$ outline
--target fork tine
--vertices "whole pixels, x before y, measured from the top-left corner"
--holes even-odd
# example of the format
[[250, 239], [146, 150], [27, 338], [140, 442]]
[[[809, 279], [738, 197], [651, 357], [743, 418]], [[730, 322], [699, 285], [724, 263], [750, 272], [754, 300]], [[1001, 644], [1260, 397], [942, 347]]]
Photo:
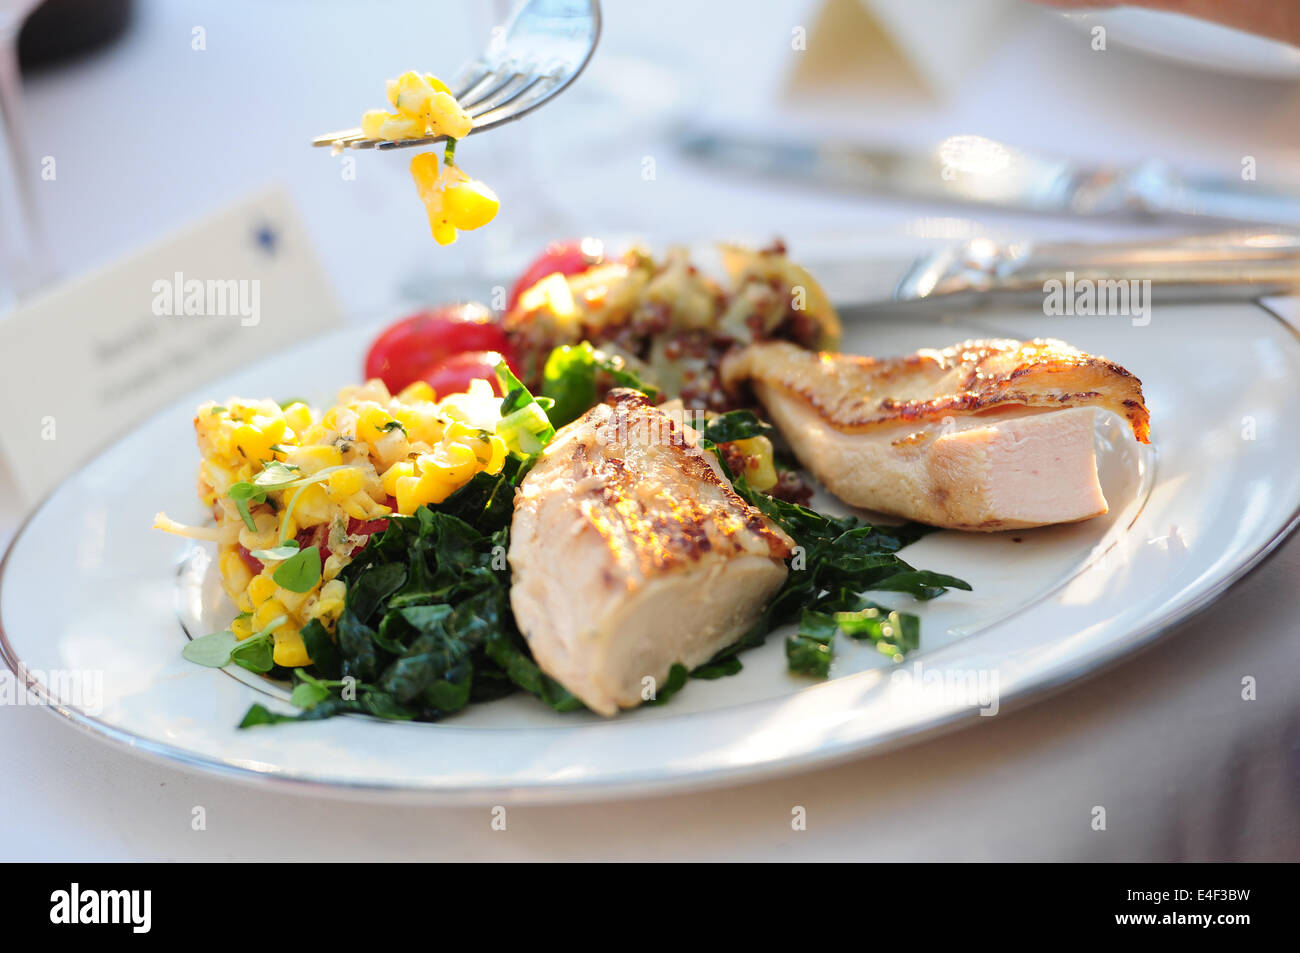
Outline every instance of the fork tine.
[[453, 96], [459, 101], [492, 70], [485, 61], [480, 60], [461, 68], [451, 86]]
[[554, 73], [531, 77], [530, 81], [518, 89], [507, 99], [488, 110], [475, 115], [475, 129], [506, 120], [544, 96], [557, 84], [558, 76]]
[[416, 139], [408, 139], [385, 141], [368, 140], [364, 146], [359, 145], [356, 147], [373, 147], [381, 151], [385, 151], [400, 148], [426, 146], [447, 140], [445, 135], [423, 137]]
[[361, 130], [355, 127], [350, 129], [342, 130], [322, 135], [317, 137], [312, 140], [312, 145], [316, 147], [332, 146], [335, 142], [347, 139], [355, 138], [361, 136]]
[[495, 94], [511, 81], [511, 79], [518, 73], [513, 63], [502, 63], [485, 75], [461, 97], [457, 97], [461, 107], [467, 110]]
[[507, 82], [501, 85], [491, 94], [468, 106], [464, 107], [471, 116], [477, 116], [514, 99], [519, 95], [520, 91], [536, 80], [531, 72], [521, 71], [510, 76]]

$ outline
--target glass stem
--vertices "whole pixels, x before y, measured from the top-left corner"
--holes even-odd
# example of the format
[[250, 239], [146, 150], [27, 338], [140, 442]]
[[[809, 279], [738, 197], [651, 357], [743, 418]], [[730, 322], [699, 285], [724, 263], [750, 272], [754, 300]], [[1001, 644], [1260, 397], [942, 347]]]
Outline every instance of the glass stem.
[[51, 277], [52, 273], [33, 191], [33, 178], [36, 173], [27, 146], [21, 106], [21, 85], [18, 56], [18, 29], [16, 24], [2, 23], [0, 27], [0, 118], [3, 122], [3, 134], [7, 149], [6, 159], [12, 173], [18, 211], [17, 227], [19, 244], [11, 258], [12, 278], [20, 295], [35, 289]]

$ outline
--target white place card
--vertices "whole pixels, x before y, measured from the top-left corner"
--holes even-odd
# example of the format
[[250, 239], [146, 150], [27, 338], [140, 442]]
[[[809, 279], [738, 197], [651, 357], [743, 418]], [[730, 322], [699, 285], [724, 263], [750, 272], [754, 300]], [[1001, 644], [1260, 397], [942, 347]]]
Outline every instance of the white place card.
[[97, 273], [54, 288], [0, 318], [0, 451], [17, 487], [29, 504], [39, 500], [59, 481], [124, 430], [173, 399], [254, 359], [341, 323], [340, 311], [310, 244], [308, 233], [284, 190], [272, 189], [255, 195], [205, 221]]

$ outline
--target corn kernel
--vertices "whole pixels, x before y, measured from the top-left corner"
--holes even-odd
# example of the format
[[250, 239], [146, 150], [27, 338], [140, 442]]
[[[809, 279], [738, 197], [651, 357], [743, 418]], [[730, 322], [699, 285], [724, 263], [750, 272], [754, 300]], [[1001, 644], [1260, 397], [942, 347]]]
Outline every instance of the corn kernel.
[[263, 602], [254, 610], [251, 621], [255, 630], [260, 631], [280, 616], [288, 615], [286, 607], [277, 600], [272, 598]]
[[252, 624], [250, 618], [241, 615], [231, 622], [230, 630], [239, 641], [250, 637], [253, 633]]
[[294, 616], [298, 615], [303, 605], [312, 593], [313, 589], [303, 593], [297, 593], [281, 588], [277, 588], [275, 598]]
[[496, 194], [482, 182], [472, 179], [448, 185], [444, 193], [443, 212], [452, 225], [461, 230], [472, 230], [487, 224], [496, 216], [500, 206], [500, 201]]
[[361, 122], [361, 129], [364, 137], [374, 139], [381, 138], [380, 131], [384, 124], [391, 116], [386, 110], [376, 109], [364, 112]]
[[386, 494], [396, 497], [398, 479], [405, 477], [414, 477], [415, 467], [411, 461], [401, 461], [390, 467], [381, 478], [381, 484]]
[[274, 645], [273, 652], [273, 660], [278, 665], [286, 667], [301, 667], [311, 664], [311, 659], [307, 652], [304, 642], [298, 629], [286, 623], [273, 632]]
[[360, 497], [354, 497], [340, 504], [345, 514], [354, 519], [362, 521], [366, 521], [371, 518], [371, 514], [369, 510], [359, 502]]
[[419, 489], [421, 478], [413, 476], [399, 476], [396, 480], [393, 494], [396, 498], [398, 512], [403, 515], [411, 515], [423, 501], [418, 498]]
[[414, 71], [407, 71], [399, 76], [397, 80], [395, 108], [402, 115], [413, 118], [423, 118], [427, 120], [431, 102], [435, 94], [435, 90], [422, 75]]
[[422, 118], [409, 117], [402, 114], [393, 114], [388, 117], [379, 128], [376, 138], [393, 141], [412, 138], [420, 138], [426, 135], [427, 129], [427, 122]]
[[271, 446], [275, 441], [269, 438], [261, 431], [250, 424], [243, 424], [235, 428], [232, 434], [233, 445], [243, 457], [249, 460], [270, 460], [273, 455]]
[[282, 416], [270, 417], [262, 415], [254, 415], [252, 423], [271, 444], [278, 444], [285, 434], [288, 427]]
[[319, 484], [313, 484], [303, 488], [298, 498], [292, 516], [295, 523], [301, 527], [309, 527], [328, 522], [332, 514], [330, 500], [324, 488]]
[[507, 448], [503, 438], [494, 434], [490, 438], [491, 454], [489, 460], [484, 466], [484, 471], [490, 475], [497, 475], [503, 468], [507, 453]]
[[254, 607], [260, 607], [275, 595], [277, 587], [273, 580], [267, 575], [258, 575], [251, 580], [247, 587], [248, 593]]
[[745, 477], [750, 486], [759, 491], [766, 491], [777, 484], [778, 478], [775, 470], [773, 445], [767, 437], [759, 436], [736, 441], [732, 445], [745, 455]]
[[331, 472], [328, 478], [328, 494], [331, 500], [341, 504], [349, 498], [361, 491], [364, 486], [364, 479], [360, 470], [354, 467], [349, 467]]
[[397, 396], [398, 400], [404, 403], [425, 402], [431, 402], [435, 400], [435, 394], [432, 388], [426, 381], [420, 380], [407, 385]]
[[441, 503], [462, 484], [434, 472], [420, 476], [416, 491], [420, 503], [428, 503], [432, 504]]
[[285, 421], [289, 427], [299, 434], [303, 433], [313, 423], [310, 409], [303, 402], [294, 402], [284, 410], [283, 415]]
[[437, 155], [431, 152], [417, 154], [410, 162], [409, 170], [422, 197], [425, 191], [431, 191], [436, 188], [439, 165]]
[[468, 135], [473, 127], [473, 120], [448, 91], [434, 91], [430, 88], [433, 94], [425, 110], [428, 119], [434, 124], [436, 131], [454, 139], [461, 139]]
[[221, 554], [218, 565], [223, 587], [228, 596], [233, 600], [241, 592], [245, 591], [253, 577], [251, 572], [236, 550], [231, 549]]
[[434, 448], [432, 453], [420, 456], [417, 461], [417, 466], [422, 476], [432, 475], [443, 481], [459, 485], [470, 480], [479, 465], [472, 448], [462, 443], [446, 443]]
[[342, 613], [345, 603], [346, 588], [344, 583], [338, 580], [333, 580], [322, 587], [319, 597], [310, 611], [311, 618], [320, 619], [324, 622], [332, 622]]
[[447, 245], [455, 243], [457, 236], [455, 227], [445, 220], [439, 219], [435, 220], [430, 214], [431, 230], [436, 243], [440, 245]]
[[376, 443], [389, 433], [389, 428], [395, 419], [385, 409], [372, 402], [360, 402], [357, 407], [357, 420], [356, 431], [358, 438], [372, 444]]
[[333, 445], [313, 445], [294, 448], [288, 455], [288, 462], [298, 466], [303, 475], [310, 475], [328, 467], [342, 465], [342, 453]]

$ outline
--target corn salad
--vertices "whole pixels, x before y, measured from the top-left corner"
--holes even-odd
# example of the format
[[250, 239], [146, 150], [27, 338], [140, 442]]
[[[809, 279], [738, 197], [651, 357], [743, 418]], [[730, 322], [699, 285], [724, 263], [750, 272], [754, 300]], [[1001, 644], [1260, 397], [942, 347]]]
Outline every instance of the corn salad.
[[[509, 451], [495, 429], [501, 420], [499, 399], [486, 381], [474, 381], [468, 392], [452, 394], [440, 401], [426, 382], [415, 382], [393, 397], [381, 381], [372, 380], [361, 386], [343, 389], [335, 406], [318, 415], [300, 401], [281, 406], [270, 400], [231, 399], [222, 405], [210, 402], [198, 407], [194, 421], [202, 459], [198, 480], [198, 497], [216, 515], [216, 529], [184, 526], [159, 513], [155, 526], [166, 531], [219, 543], [218, 567], [224, 590], [242, 612], [230, 629], [240, 641], [272, 627], [274, 663], [288, 668], [311, 664], [299, 630], [312, 620], [319, 620], [331, 633], [344, 605], [345, 587], [337, 575], [391, 514], [411, 515], [421, 505], [439, 503], [479, 472], [498, 473]], [[317, 578], [289, 588], [276, 582], [276, 572], [291, 555], [295, 541], [301, 549], [317, 546], [322, 562]], [[240, 489], [260, 484], [268, 486], [260, 499], [240, 501]]]

